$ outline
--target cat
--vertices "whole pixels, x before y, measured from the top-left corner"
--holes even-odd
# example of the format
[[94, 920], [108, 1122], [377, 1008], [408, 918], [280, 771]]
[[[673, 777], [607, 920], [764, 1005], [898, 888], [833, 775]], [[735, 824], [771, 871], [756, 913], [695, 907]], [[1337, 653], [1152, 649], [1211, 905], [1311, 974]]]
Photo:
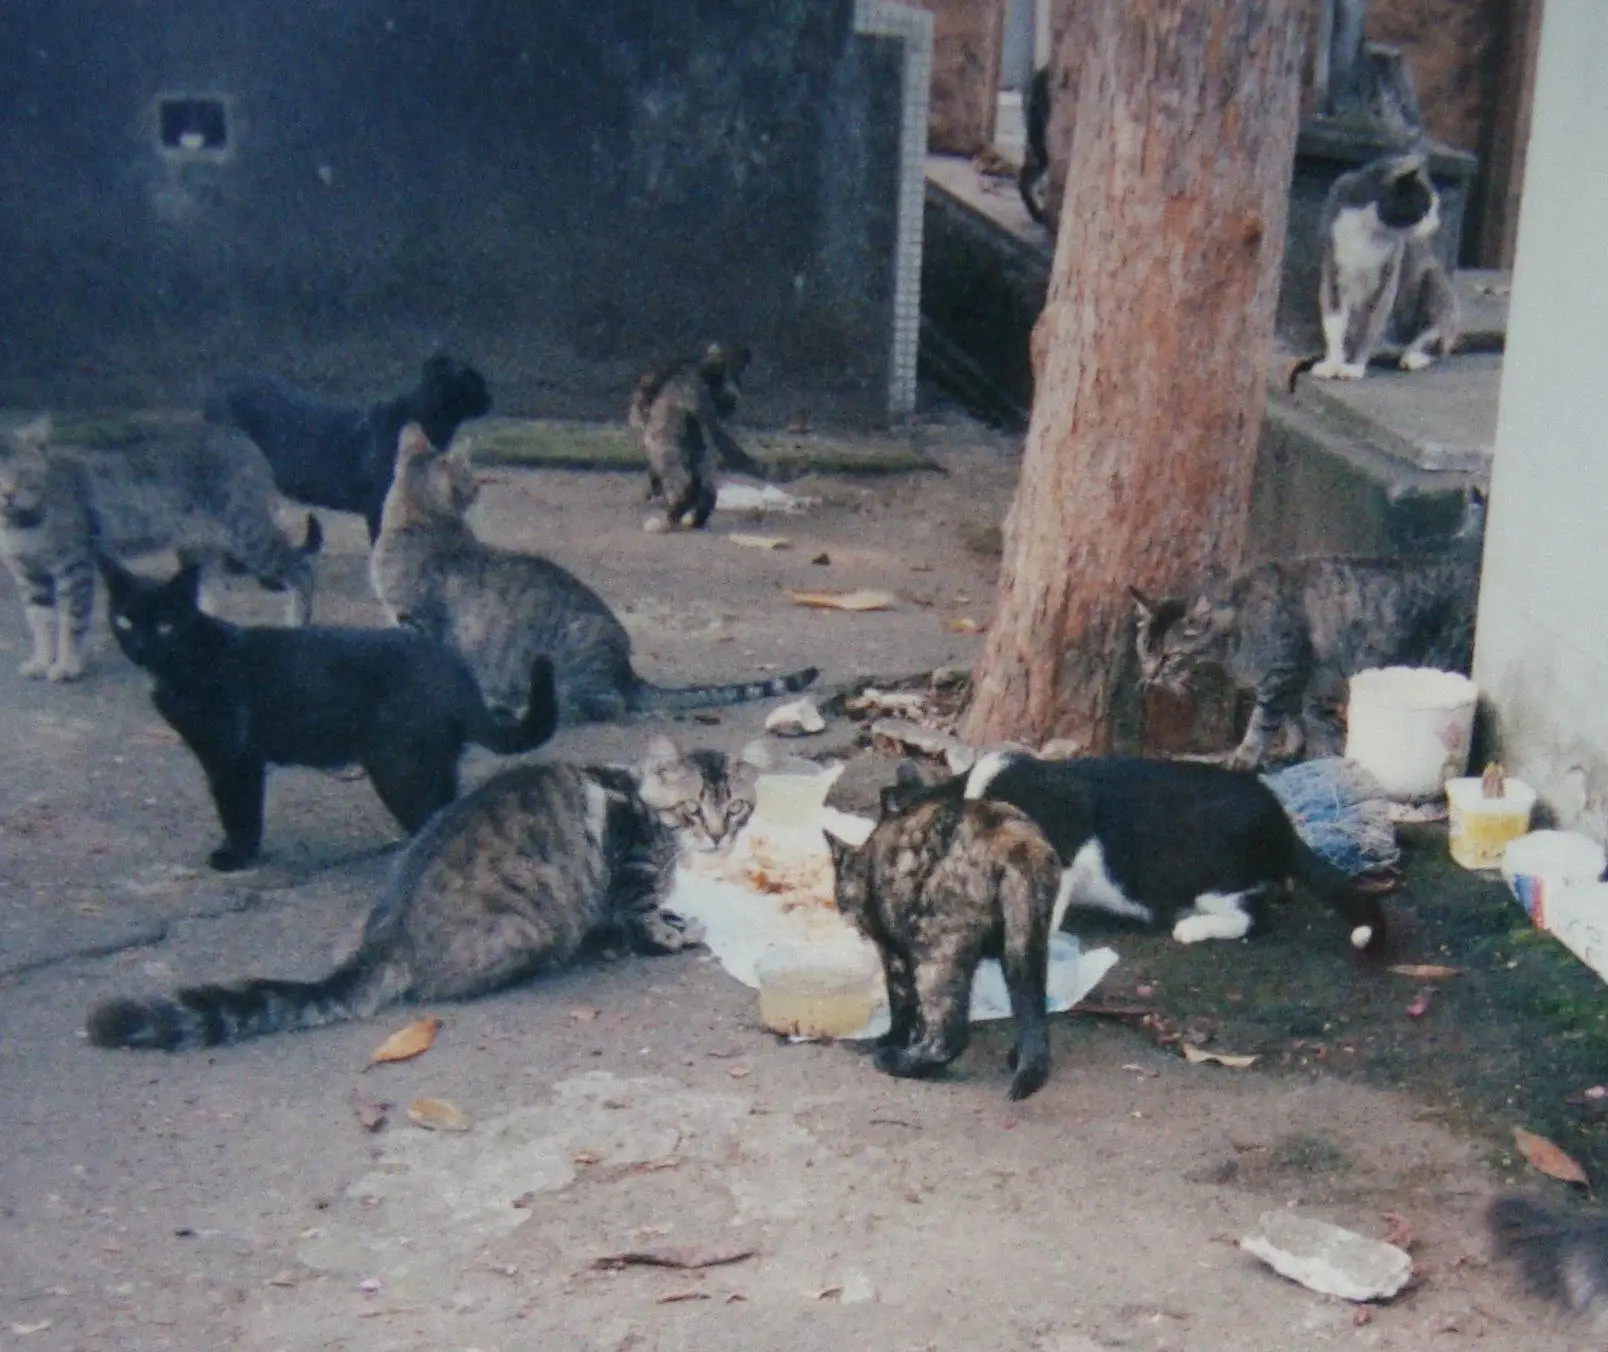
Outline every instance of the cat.
[[[1382, 558], [1318, 557], [1265, 561], [1211, 586], [1200, 596], [1155, 598], [1130, 587], [1136, 615], [1136, 644], [1142, 683], [1185, 695], [1200, 666], [1224, 665], [1237, 689], [1254, 692], [1255, 704], [1242, 740], [1226, 761], [1232, 768], [1255, 769], [1272, 755], [1290, 759], [1338, 752], [1339, 733], [1329, 709], [1340, 681], [1368, 667], [1421, 664], [1467, 674], [1471, 666], [1486, 504], [1482, 491], [1472, 488], [1467, 492], [1464, 523], [1443, 554]], [[1304, 722], [1310, 722], [1321, 734], [1310, 744]]]
[[1405, 346], [1397, 362], [1403, 370], [1418, 371], [1451, 352], [1459, 335], [1456, 293], [1433, 247], [1440, 222], [1439, 197], [1429, 179], [1424, 154], [1386, 156], [1337, 179], [1327, 197], [1321, 220], [1320, 308], [1326, 353], [1299, 363], [1289, 375], [1290, 386], [1304, 369], [1319, 379], [1360, 379], [1394, 318]]
[[1587, 1318], [1598, 1332], [1608, 1332], [1608, 1217], [1596, 1213], [1567, 1219], [1536, 1198], [1510, 1192], [1493, 1199], [1486, 1216], [1499, 1257], [1517, 1263], [1528, 1286], [1538, 1295], [1559, 1303]]
[[834, 864], [836, 909], [877, 946], [885, 975], [891, 1023], [873, 1051], [876, 1067], [896, 1077], [932, 1075], [961, 1055], [968, 1043], [971, 989], [977, 967], [986, 956], [1000, 959], [1018, 1034], [1009, 1064], [1014, 1073], [1008, 1095], [1013, 1101], [1028, 1097], [1046, 1082], [1050, 1066], [1046, 998], [1050, 937], [1061, 918], [1059, 856], [1027, 814], [1001, 801], [975, 802], [953, 796], [929, 798], [883, 817], [862, 846], [853, 846], [825, 831]]
[[1052, 103], [1049, 67], [1038, 69], [1032, 79], [1024, 105], [1025, 147], [1023, 163], [1018, 175], [1018, 189], [1025, 208], [1033, 220], [1042, 224], [1046, 221], [1046, 197], [1050, 165], [1047, 139]]
[[261, 1035], [368, 1017], [393, 1002], [467, 999], [568, 964], [587, 940], [620, 937], [644, 953], [670, 953], [699, 940], [697, 927], [664, 910], [679, 853], [725, 847], [753, 812], [753, 785], [764, 750], [753, 747], [736, 760], [708, 750], [682, 754], [666, 737], [655, 736], [636, 770], [529, 762], [500, 772], [441, 812], [406, 846], [391, 872], [354, 953], [324, 978], [310, 982], [259, 979], [182, 989], [170, 998], [106, 1001], [88, 1018], [89, 1039], [98, 1046], [173, 1050], [230, 1043]]
[[1312, 851], [1301, 838], [1271, 789], [1256, 775], [1205, 764], [1110, 756], [1048, 762], [1023, 753], [989, 752], [967, 772], [926, 786], [909, 762], [901, 767], [898, 781], [881, 793], [884, 816], [932, 799], [1002, 801], [1022, 810], [1039, 826], [1064, 863], [1055, 910], [1057, 921], [1071, 908], [1097, 910], [1147, 925], [1165, 925], [1179, 943], [1248, 938], [1262, 928], [1266, 903], [1285, 891], [1292, 877], [1349, 922], [1352, 947], [1372, 954], [1383, 948], [1388, 932], [1380, 900]]
[[205, 413], [210, 421], [239, 428], [259, 446], [272, 468], [276, 483], [285, 495], [309, 505], [364, 515], [371, 545], [378, 534], [385, 494], [390, 484], [398, 436], [404, 424], [418, 422], [434, 444], [447, 446], [463, 421], [488, 414], [493, 403], [485, 380], [478, 369], [440, 353], [424, 362], [417, 385], [405, 394], [365, 407], [330, 403], [273, 374], [234, 374], [220, 378], [206, 400]]
[[298, 549], [279, 531], [271, 507], [277, 497], [267, 465], [248, 441], [213, 429], [178, 428], [129, 447], [104, 448], [52, 445], [49, 417], [0, 434], [0, 549], [21, 591], [33, 652], [20, 666], [21, 675], [59, 681], [79, 680], [85, 669], [83, 646], [94, 608], [95, 550], [128, 558], [176, 547], [184, 560], [205, 567], [234, 558], [271, 590], [290, 590], [289, 622], [303, 625], [311, 616], [313, 583], [310, 559], [322, 546], [322, 532], [316, 517], [308, 516], [305, 543]]
[[410, 625], [458, 649], [467, 658], [491, 704], [516, 710], [524, 699], [523, 681], [533, 655], [546, 652], [555, 664], [562, 722], [614, 721], [637, 712], [690, 709], [761, 699], [801, 690], [817, 678], [817, 668], [750, 683], [668, 689], [644, 681], [633, 669], [630, 637], [607, 603], [565, 569], [543, 557], [496, 548], [478, 540], [464, 518], [479, 492], [471, 466], [460, 452], [434, 449], [416, 423], [403, 430], [394, 482], [387, 499], [381, 533], [369, 560], [374, 592], [395, 623]]
[[393, 629], [237, 627], [206, 615], [197, 607], [197, 569], [187, 567], [166, 583], [139, 577], [102, 555], [111, 630], [124, 655], [153, 677], [152, 703], [202, 764], [225, 837], [208, 861], [219, 872], [245, 868], [257, 857], [262, 837], [266, 771], [270, 765], [363, 766], [391, 816], [410, 834], [457, 796], [457, 767], [469, 740], [505, 755], [531, 750], [550, 739], [557, 725], [552, 663], [538, 656], [531, 666], [528, 711], [519, 725], [488, 711], [467, 665], [453, 652], [415, 633]]
[[694, 530], [705, 526], [716, 504], [718, 489], [714, 475], [714, 461], [718, 459], [731, 469], [765, 478], [765, 468], [742, 451], [722, 425], [738, 406], [741, 379], [752, 358], [747, 347], [727, 348], [712, 342], [699, 360], [662, 363], [644, 372], [633, 387], [627, 419], [649, 463], [649, 502], [661, 502], [664, 515], [647, 518], [645, 529], [656, 532], [672, 530], [689, 516]]

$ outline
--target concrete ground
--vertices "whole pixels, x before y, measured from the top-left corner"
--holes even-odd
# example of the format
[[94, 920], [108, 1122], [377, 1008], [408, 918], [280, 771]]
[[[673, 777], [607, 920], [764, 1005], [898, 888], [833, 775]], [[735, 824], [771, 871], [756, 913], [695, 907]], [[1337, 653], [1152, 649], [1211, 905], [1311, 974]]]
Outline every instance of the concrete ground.
[[[1021, 1106], [1005, 1101], [1005, 1029], [989, 1028], [944, 1082], [896, 1083], [848, 1047], [782, 1044], [757, 1029], [753, 997], [703, 954], [599, 961], [495, 997], [184, 1056], [99, 1053], [81, 1041], [84, 1012], [101, 998], [208, 978], [318, 974], [370, 905], [395, 835], [365, 782], [288, 770], [273, 779], [264, 866], [223, 879], [204, 869], [216, 826], [196, 768], [148, 706], [143, 683], [99, 629], [89, 678], [66, 689], [22, 680], [23, 618], [9, 597], [0, 636], [0, 1158], [0, 1346], [33, 1349], [643, 1349], [1031, 1349], [1055, 1352], [1142, 1349], [1432, 1348], [1479, 1338], [1508, 1352], [1559, 1352], [1580, 1342], [1487, 1262], [1477, 1217], [1495, 1186], [1487, 1143], [1449, 1130], [1435, 1103], [1334, 1078], [1189, 1065], [1128, 1028], [1076, 1015], [1056, 1022], [1051, 1083]], [[930, 429], [924, 449], [951, 472], [862, 481], [814, 477], [789, 486], [822, 499], [808, 515], [761, 525], [718, 518], [708, 535], [645, 536], [637, 475], [498, 469], [485, 495], [484, 534], [552, 554], [598, 586], [634, 628], [640, 668], [666, 682], [821, 664], [828, 680], [969, 661], [979, 641], [952, 622], [987, 619], [995, 565], [989, 546], [1013, 487], [1017, 447], [963, 423]], [[1412, 1231], [1419, 1281], [1392, 1305], [1362, 1311], [1287, 1283], [1238, 1252], [1233, 1241], [1265, 1210], [1291, 1206], [1376, 1236]], [[334, 519], [319, 571], [321, 619], [375, 624], [357, 522]], [[796, 609], [783, 587], [892, 589], [898, 608], [858, 615]], [[446, 1021], [432, 1050], [406, 1064], [365, 1068], [382, 1037], [423, 1011]], [[665, 1245], [735, 1260], [701, 1270], [597, 1266], [603, 1256]], [[641, 727], [566, 732], [542, 756], [626, 756]], [[670, 729], [677, 736], [733, 746], [757, 732], [763, 708]], [[416, 1098], [446, 1098], [474, 1119], [467, 1134], [425, 1133], [404, 1118]], [[229, 613], [271, 620], [279, 603], [237, 585]], [[734, 529], [789, 535], [791, 549], [760, 553], [727, 539]], [[357, 1116], [392, 1104], [376, 1133]]]

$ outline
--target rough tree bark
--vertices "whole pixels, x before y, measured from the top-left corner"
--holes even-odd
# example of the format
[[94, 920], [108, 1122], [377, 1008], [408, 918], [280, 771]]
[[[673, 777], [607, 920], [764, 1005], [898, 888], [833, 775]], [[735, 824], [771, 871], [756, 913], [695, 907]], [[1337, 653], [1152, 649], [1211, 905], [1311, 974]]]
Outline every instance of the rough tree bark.
[[1082, 0], [1057, 43], [1058, 84], [1077, 91], [1071, 154], [1048, 301], [1034, 333], [1036, 393], [1021, 479], [1006, 522], [1000, 590], [963, 732], [973, 741], [1073, 739], [1091, 753], [1109, 749], [1114, 675], [1128, 666], [1130, 585], [1166, 593], [1199, 581], [1210, 566], [1235, 564], [1243, 544], [1272, 337], [1298, 114], [1301, 57], [1308, 16], [1304, 0]]

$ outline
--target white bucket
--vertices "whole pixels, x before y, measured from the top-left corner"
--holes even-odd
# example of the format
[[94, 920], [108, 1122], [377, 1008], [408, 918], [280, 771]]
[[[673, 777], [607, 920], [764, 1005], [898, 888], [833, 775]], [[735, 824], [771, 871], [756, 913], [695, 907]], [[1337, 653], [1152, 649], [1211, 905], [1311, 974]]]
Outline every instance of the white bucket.
[[1464, 675], [1429, 668], [1391, 667], [1361, 671], [1350, 679], [1345, 754], [1373, 773], [1389, 796], [1402, 801], [1439, 796], [1447, 780], [1461, 776], [1467, 769], [1478, 687]]
[[1516, 898], [1538, 927], [1547, 928], [1547, 903], [1566, 887], [1597, 883], [1608, 864], [1603, 847], [1589, 837], [1574, 832], [1543, 830], [1530, 832], [1507, 844], [1502, 859], [1500, 872]]

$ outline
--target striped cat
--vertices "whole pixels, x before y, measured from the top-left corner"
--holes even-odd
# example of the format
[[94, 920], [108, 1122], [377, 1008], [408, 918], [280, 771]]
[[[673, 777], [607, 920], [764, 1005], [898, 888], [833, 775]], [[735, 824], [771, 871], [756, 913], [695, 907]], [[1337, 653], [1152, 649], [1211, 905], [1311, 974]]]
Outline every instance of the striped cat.
[[547, 653], [556, 668], [562, 723], [615, 721], [635, 712], [690, 709], [762, 699], [804, 689], [818, 676], [816, 668], [754, 682], [666, 689], [644, 680], [633, 669], [630, 636], [604, 600], [566, 570], [542, 556], [495, 548], [477, 539], [465, 518], [479, 491], [471, 466], [463, 453], [435, 449], [416, 424], [401, 434], [396, 470], [369, 569], [374, 592], [396, 623], [410, 625], [456, 648], [468, 659], [490, 704], [513, 711], [523, 703], [532, 658]]
[[726, 846], [751, 815], [763, 748], [756, 746], [736, 760], [711, 751], [680, 752], [667, 738], [655, 736], [635, 770], [532, 763], [503, 771], [435, 816], [399, 857], [354, 953], [323, 978], [311, 982], [262, 979], [181, 989], [171, 997], [111, 1000], [94, 1009], [87, 1024], [95, 1045], [175, 1051], [367, 1017], [393, 1002], [470, 999], [569, 963], [588, 940], [617, 935], [643, 953], [670, 953], [699, 940], [695, 929], [664, 909], [679, 854]]
[[268, 465], [246, 438], [214, 429], [178, 429], [134, 446], [104, 449], [52, 445], [49, 417], [0, 434], [0, 550], [22, 594], [34, 651], [19, 669], [26, 676], [69, 682], [84, 674], [83, 642], [93, 613], [96, 550], [118, 557], [141, 556], [176, 547], [183, 561], [209, 567], [235, 561], [271, 590], [290, 589], [289, 622], [297, 626], [310, 620], [313, 583], [309, 560], [323, 540], [316, 518], [308, 517], [306, 544], [297, 549], [279, 530], [271, 510], [277, 495]]

